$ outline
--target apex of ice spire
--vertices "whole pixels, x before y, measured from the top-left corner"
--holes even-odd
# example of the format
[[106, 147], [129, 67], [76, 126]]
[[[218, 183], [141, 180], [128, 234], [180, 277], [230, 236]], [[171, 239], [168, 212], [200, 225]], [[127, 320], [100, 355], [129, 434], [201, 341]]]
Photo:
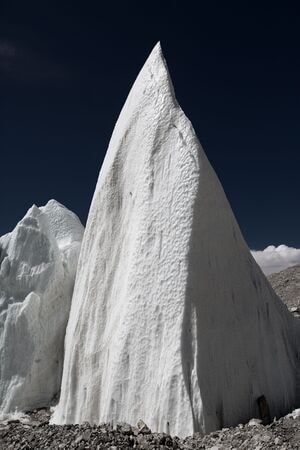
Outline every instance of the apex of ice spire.
[[160, 41], [158, 41], [156, 45], [154, 47], [144, 65], [144, 66], [142, 70], [146, 67], [151, 69], [153, 75], [159, 71], [162, 70], [168, 75], [168, 69], [162, 50]]
[[[143, 133], [143, 129], [150, 127], [155, 132], [157, 125], [165, 115], [165, 111], [171, 111], [174, 107], [179, 114], [178, 104], [176, 100], [173, 85], [171, 80], [166, 62], [163, 55], [160, 42], [158, 42], [154, 47], [143, 66], [134, 83], [127, 98], [113, 132], [107, 153], [101, 169], [102, 174], [109, 169], [113, 161], [117, 156], [119, 146], [123, 139], [124, 131], [127, 129], [130, 135], [136, 127], [135, 134]], [[122, 146], [122, 153], [126, 151], [127, 145]], [[147, 126], [142, 122], [147, 119]]]
[[159, 57], [162, 60], [164, 60], [164, 58], [160, 41], [159, 40], [153, 48], [149, 56], [149, 59], [152, 55], [153, 56]]

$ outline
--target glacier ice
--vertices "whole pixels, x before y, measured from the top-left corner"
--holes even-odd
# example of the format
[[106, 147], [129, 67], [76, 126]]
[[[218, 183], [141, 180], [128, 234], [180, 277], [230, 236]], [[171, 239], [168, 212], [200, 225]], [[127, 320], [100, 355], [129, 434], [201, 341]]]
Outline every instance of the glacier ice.
[[204, 433], [223, 427], [247, 421], [259, 414], [257, 400], [264, 395], [272, 416], [278, 416], [292, 409], [298, 398], [297, 381], [298, 358], [297, 353], [298, 325], [275, 294], [251, 255], [238, 226], [220, 183], [201, 146], [190, 123], [177, 103], [165, 61], [159, 43], [152, 52], [134, 83], [115, 127], [99, 177], [90, 210], [79, 259], [77, 275], [65, 340], [65, 354], [60, 401], [52, 418], [52, 423], [68, 423], [122, 421], [134, 424], [141, 418], [155, 431], [165, 431], [182, 436], [198, 431]]
[[23, 410], [47, 405], [59, 391], [62, 371], [64, 338], [74, 284], [78, 258], [83, 234], [83, 227], [76, 215], [54, 200], [50, 200], [45, 206], [39, 208], [35, 205], [30, 208], [25, 216], [17, 225], [13, 231], [0, 238], [0, 410], [2, 414], [12, 411], [16, 408]]

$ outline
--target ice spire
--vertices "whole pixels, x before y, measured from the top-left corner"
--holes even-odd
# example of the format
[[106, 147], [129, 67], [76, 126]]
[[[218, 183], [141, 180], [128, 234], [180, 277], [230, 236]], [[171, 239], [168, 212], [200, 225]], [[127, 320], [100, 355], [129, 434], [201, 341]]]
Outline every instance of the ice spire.
[[140, 417], [155, 431], [167, 431], [180, 436], [199, 431], [204, 432], [239, 423], [259, 414], [258, 398], [267, 399], [271, 416], [283, 414], [293, 406], [297, 395], [296, 368], [298, 363], [295, 342], [296, 323], [276, 296], [249, 252], [218, 179], [207, 159], [191, 125], [176, 101], [170, 77], [159, 44], [157, 44], [137, 77], [116, 124], [100, 174], [91, 206], [83, 242], [65, 344], [66, 349], [60, 402], [53, 416], [53, 423], [100, 422], [114, 420], [135, 424]]

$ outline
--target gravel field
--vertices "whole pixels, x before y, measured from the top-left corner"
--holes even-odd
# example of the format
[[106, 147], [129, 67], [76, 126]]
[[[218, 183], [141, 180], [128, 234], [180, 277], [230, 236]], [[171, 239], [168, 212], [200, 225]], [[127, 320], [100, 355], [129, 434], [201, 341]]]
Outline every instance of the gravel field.
[[268, 276], [269, 281], [277, 294], [294, 314], [300, 316], [300, 265], [297, 265], [286, 269], [278, 273], [275, 273]]
[[204, 437], [198, 434], [182, 439], [162, 433], [152, 433], [142, 421], [135, 427], [125, 424], [92, 426], [88, 424], [59, 426], [55, 425], [49, 425], [49, 410], [42, 409], [34, 411], [19, 421], [14, 419], [0, 424], [0, 450], [19, 449], [35, 449], [39, 450], [50, 449], [108, 449], [113, 450], [134, 448], [147, 450], [154, 449], [208, 449], [212, 450], [231, 449], [253, 449], [258, 450], [275, 448], [284, 450], [300, 448], [300, 420], [297, 413], [294, 417], [287, 416], [266, 426], [262, 425], [258, 419], [253, 419], [247, 424], [214, 432]]

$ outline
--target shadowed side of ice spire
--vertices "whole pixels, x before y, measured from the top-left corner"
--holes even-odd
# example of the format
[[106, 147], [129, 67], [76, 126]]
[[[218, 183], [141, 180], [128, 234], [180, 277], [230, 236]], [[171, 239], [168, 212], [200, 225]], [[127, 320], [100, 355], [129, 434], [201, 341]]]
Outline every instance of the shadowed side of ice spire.
[[193, 223], [189, 248], [189, 261], [186, 291], [184, 324], [182, 330], [182, 341], [183, 361], [186, 384], [190, 397], [194, 420], [194, 431], [210, 432], [214, 430], [246, 422], [253, 417], [260, 417], [258, 399], [264, 397], [268, 404], [271, 417], [279, 417], [287, 413], [299, 404], [298, 373], [299, 369], [298, 350], [300, 325], [273, 291], [268, 281], [253, 258], [247, 245], [244, 240], [221, 185], [206, 157], [202, 155], [198, 189], [194, 206]]

